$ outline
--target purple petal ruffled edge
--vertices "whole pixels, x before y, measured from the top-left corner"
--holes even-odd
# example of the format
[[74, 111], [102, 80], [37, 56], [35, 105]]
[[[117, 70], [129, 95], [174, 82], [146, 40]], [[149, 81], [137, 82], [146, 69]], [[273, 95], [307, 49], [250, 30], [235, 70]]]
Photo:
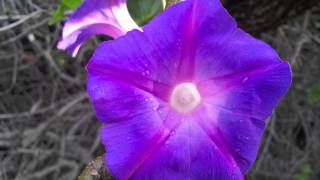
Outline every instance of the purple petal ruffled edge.
[[101, 34], [116, 38], [125, 34], [129, 31], [133, 29], [139, 29], [138, 25], [134, 22], [129, 13], [126, 4], [126, 0], [85, 0], [75, 12], [70, 17], [64, 26], [61, 40], [58, 43], [57, 47], [62, 50], [66, 50], [73, 57], [75, 57], [79, 50], [82, 43], [91, 37], [95, 35]]

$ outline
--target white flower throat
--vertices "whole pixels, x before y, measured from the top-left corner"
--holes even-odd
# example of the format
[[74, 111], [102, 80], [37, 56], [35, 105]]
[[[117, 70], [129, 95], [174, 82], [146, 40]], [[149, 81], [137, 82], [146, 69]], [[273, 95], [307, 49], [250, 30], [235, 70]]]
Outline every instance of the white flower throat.
[[176, 85], [173, 90], [170, 97], [170, 105], [176, 110], [181, 113], [186, 113], [190, 112], [196, 108], [201, 101], [201, 97], [198, 90], [194, 84], [190, 83], [182, 83], [177, 85]]

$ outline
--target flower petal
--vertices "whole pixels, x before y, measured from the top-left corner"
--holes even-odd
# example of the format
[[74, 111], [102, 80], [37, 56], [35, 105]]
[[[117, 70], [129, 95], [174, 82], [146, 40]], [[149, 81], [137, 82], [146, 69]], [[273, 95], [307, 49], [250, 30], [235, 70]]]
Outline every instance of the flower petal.
[[[192, 81], [194, 64], [194, 55], [197, 49], [194, 36], [199, 33], [201, 29], [205, 29], [209, 25], [216, 28], [212, 30], [212, 36], [218, 38], [224, 34], [232, 31], [236, 25], [233, 19], [222, 6], [218, 0], [209, 1], [205, 0], [197, 0], [193, 1], [189, 0], [172, 6], [160, 15], [154, 18], [150, 24], [143, 27], [143, 32], [135, 31], [131, 31], [124, 37], [120, 38], [115, 41], [110, 41], [102, 43], [93, 56], [88, 65], [88, 72], [100, 69], [109, 70], [115, 73], [121, 71], [124, 77], [129, 73], [130, 77], [141, 76], [154, 82], [163, 84], [171, 87], [180, 81]], [[165, 101], [168, 97], [162, 97]]]
[[129, 31], [133, 29], [139, 29], [139, 28], [130, 16], [127, 8], [125, 0], [85, 0], [75, 12], [69, 19], [66, 23], [63, 29], [62, 39], [59, 41], [58, 46], [59, 49], [66, 50], [74, 57], [77, 53], [82, 43], [93, 35], [102, 34], [110, 36], [116, 38], [125, 34]]
[[88, 77], [87, 90], [88, 94], [95, 108], [98, 119], [104, 122], [111, 123], [129, 119], [133, 118], [137, 115], [147, 113], [151, 110], [158, 107], [158, 103], [153, 96], [125, 82], [119, 81], [109, 77], [107, 75], [103, 75], [95, 73], [93, 73]]
[[[168, 116], [159, 103], [153, 96], [125, 82], [120, 81], [98, 74], [90, 74], [88, 81], [88, 93], [93, 103], [98, 118], [105, 123], [101, 134], [102, 138], [102, 141], [106, 148], [106, 158], [107, 166], [113, 176], [119, 179], [128, 179], [151, 154], [161, 146], [165, 140], [169, 137], [171, 130], [179, 120], [171, 118], [174, 116]], [[167, 119], [166, 124], [164, 119]], [[164, 113], [159, 113], [160, 111]]]
[[273, 63], [277, 63], [282, 62], [278, 55], [276, 51], [266, 43], [260, 40], [256, 39], [250, 35], [238, 28], [235, 28], [231, 33], [227, 33], [219, 38], [212, 38], [212, 36], [209, 32], [207, 33], [200, 33], [198, 38], [201, 43], [198, 48], [198, 51], [196, 55], [196, 59], [197, 59], [195, 68], [196, 70], [196, 77], [199, 81], [204, 80], [215, 77], [225, 76], [230, 74], [234, 74], [240, 71], [248, 70], [265, 66]]
[[244, 177], [235, 163], [228, 160], [228, 159], [219, 148], [215, 142], [211, 141], [209, 137], [195, 121], [195, 119], [191, 118], [189, 119], [185, 119], [171, 136], [148, 160], [132, 175], [132, 179], [193, 179], [210, 180], [215, 179], [224, 180], [228, 180], [232, 179], [237, 180], [243, 180]]
[[135, 30], [131, 31], [125, 36], [119, 38], [115, 41], [102, 42], [95, 52], [88, 64], [87, 69], [89, 73], [94, 72], [98, 72], [112, 76], [117, 76], [116, 78], [130, 83], [159, 97], [164, 100], [168, 100], [170, 91], [176, 80], [175, 77], [177, 69], [178, 61], [181, 56], [180, 45], [178, 42], [180, 37], [179, 29], [181, 29], [183, 24], [181, 23], [184, 18], [184, 14], [189, 8], [190, 3], [181, 3], [170, 8], [162, 14], [154, 19], [151, 23], [145, 26], [143, 32]]
[[212, 78], [211, 82], [207, 82], [200, 85], [200, 90], [209, 89], [215, 89], [218, 83], [220, 87], [223, 84], [225, 88], [220, 89], [218, 93], [215, 93], [206, 97], [204, 103], [207, 116], [201, 116], [199, 121], [204, 130], [214, 139], [222, 144], [219, 148], [225, 149], [230, 156], [236, 161], [241, 171], [245, 174], [252, 165], [256, 157], [260, 142], [265, 126], [265, 119], [271, 115], [273, 109], [277, 104], [282, 96], [286, 93], [291, 83], [291, 74], [290, 65], [285, 62], [280, 62], [262, 68], [244, 72], [234, 75], [218, 79]]
[[102, 136], [102, 141], [106, 149], [106, 162], [112, 176], [118, 179], [132, 179], [132, 176], [150, 159], [167, 140], [170, 136], [171, 130], [163, 125], [163, 120], [156, 114], [156, 110], [152, 109], [147, 109], [145, 113], [137, 114], [122, 121], [122, 120], [112, 123], [108, 123], [104, 126], [101, 134]]
[[[190, 4], [188, 3], [183, 3], [173, 7], [157, 18], [149, 25], [145, 26], [143, 33], [135, 30], [116, 40], [102, 43], [93, 56], [87, 66], [88, 74], [88, 93], [94, 105], [98, 118], [105, 123], [102, 134], [102, 140], [106, 148], [107, 153], [106, 158], [107, 165], [112, 175], [119, 179], [125, 179], [133, 175], [146, 160], [145, 159], [152, 155], [154, 151], [158, 150], [169, 136], [171, 131], [180, 120], [170, 113], [167, 108], [161, 108], [162, 100], [167, 100], [174, 81], [174, 70], [177, 68], [175, 59], [179, 56], [179, 45], [175, 42], [178, 36], [181, 23], [179, 23], [184, 17], [184, 13], [177, 13], [177, 11], [186, 12]], [[158, 28], [162, 29], [155, 36], [154, 32]], [[159, 99], [155, 102], [154, 96]], [[147, 103], [144, 99], [148, 99]]]
[[[196, 74], [197, 65], [197, 61], [202, 61], [201, 57], [197, 56], [199, 49], [203, 44], [204, 40], [213, 39], [211, 40], [221, 41], [230, 35], [235, 30], [237, 25], [235, 21], [228, 13], [224, 8], [219, 0], [192, 0], [188, 1], [193, 3], [190, 9], [185, 15], [186, 19], [185, 20], [181, 46], [182, 50], [182, 55], [179, 61], [179, 68], [178, 75], [180, 81], [190, 81], [190, 79], [193, 79]], [[212, 49], [208, 51], [215, 52], [219, 52]]]
[[207, 26], [203, 25], [194, 35], [195, 47], [196, 51], [194, 56], [195, 62], [195, 77], [196, 81], [200, 82], [198, 86], [204, 99], [205, 106], [198, 115], [198, 123], [211, 139], [219, 148], [222, 151], [235, 161], [244, 175], [252, 165], [256, 157], [264, 127], [265, 119], [271, 115], [273, 109], [288, 89], [291, 83], [291, 72], [289, 64], [281, 60], [276, 52], [267, 44], [254, 38], [235, 26], [224, 32], [217, 31], [215, 26], [210, 26], [210, 21], [220, 21], [208, 18]]

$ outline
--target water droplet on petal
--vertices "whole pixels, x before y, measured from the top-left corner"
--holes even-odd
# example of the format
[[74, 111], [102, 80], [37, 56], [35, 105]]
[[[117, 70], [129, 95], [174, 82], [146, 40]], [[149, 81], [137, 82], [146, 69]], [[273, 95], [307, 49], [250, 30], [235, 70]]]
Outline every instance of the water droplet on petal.
[[170, 135], [174, 135], [176, 132], [176, 130], [172, 130], [170, 133]]
[[165, 146], [169, 146], [170, 142], [170, 140], [168, 140], [165, 142]]
[[242, 83], [245, 83], [248, 79], [248, 77], [244, 77], [246, 78], [243, 78]]

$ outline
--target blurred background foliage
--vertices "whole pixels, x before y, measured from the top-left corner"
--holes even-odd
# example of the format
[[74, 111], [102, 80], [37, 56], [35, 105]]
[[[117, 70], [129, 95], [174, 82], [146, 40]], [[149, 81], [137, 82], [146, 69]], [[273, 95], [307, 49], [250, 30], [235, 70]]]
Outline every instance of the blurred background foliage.
[[299, 174], [295, 176], [295, 180], [306, 180], [310, 179], [313, 171], [312, 170], [311, 166], [309, 164], [305, 164], [301, 169]]
[[[100, 143], [99, 133], [100, 123], [96, 121], [94, 113], [85, 92], [86, 75], [84, 67], [98, 43], [106, 39], [100, 36], [92, 39], [84, 45], [75, 59], [56, 49], [56, 44], [61, 35], [61, 30], [65, 21], [82, 0], [64, 0], [60, 1], [52, 0], [0, 0], [0, 180], [65, 180], [76, 179], [83, 171], [82, 177], [97, 179], [102, 179], [101, 158], [86, 166], [91, 161], [103, 154], [104, 150]], [[320, 180], [320, 174], [320, 33], [320, 0], [222, 0], [225, 6], [237, 20], [240, 27], [271, 44], [280, 54], [282, 58], [288, 60], [293, 67], [294, 77], [292, 87], [269, 120], [257, 161], [246, 179], [269, 180]], [[176, 0], [163, 1], [159, 0], [128, 0], [128, 8], [135, 21], [140, 25], [144, 25], [165, 8], [176, 2]]]
[[320, 82], [318, 82], [316, 83], [310, 87], [310, 89], [308, 91], [308, 95], [310, 102], [311, 102], [315, 103], [320, 101]]
[[69, 9], [74, 10], [81, 4], [83, 0], [62, 0], [60, 3], [59, 7], [57, 9], [54, 13], [52, 17], [49, 21], [49, 25], [54, 25], [52, 24], [57, 23], [61, 21], [64, 17], [64, 15], [65, 11]]

